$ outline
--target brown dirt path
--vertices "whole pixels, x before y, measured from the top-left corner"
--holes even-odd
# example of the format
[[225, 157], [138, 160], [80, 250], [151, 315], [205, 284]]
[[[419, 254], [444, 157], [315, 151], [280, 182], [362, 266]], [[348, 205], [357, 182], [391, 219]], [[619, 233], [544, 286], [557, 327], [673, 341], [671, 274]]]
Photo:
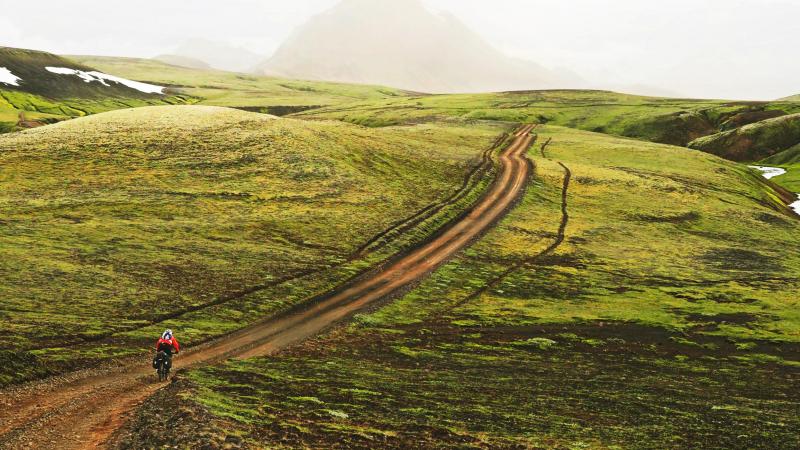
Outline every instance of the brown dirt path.
[[[505, 214], [522, 194], [532, 171], [532, 164], [523, 156], [534, 140], [531, 134], [533, 126], [519, 128], [512, 143], [500, 156], [501, 169], [495, 182], [483, 198], [460, 220], [449, 226], [428, 242], [371, 275], [350, 284], [307, 307], [244, 329], [225, 338], [187, 351], [175, 358], [175, 366], [183, 368], [216, 363], [229, 358], [243, 358], [269, 355], [321, 332], [369, 305], [398, 294], [420, 280], [483, 234]], [[108, 443], [115, 431], [121, 428], [132, 410], [164, 384], [155, 382], [155, 375], [145, 362], [138, 361], [113, 368], [66, 376], [56, 380], [47, 380], [0, 393], [0, 448], [16, 449], [31, 448], [75, 449], [100, 447]]]

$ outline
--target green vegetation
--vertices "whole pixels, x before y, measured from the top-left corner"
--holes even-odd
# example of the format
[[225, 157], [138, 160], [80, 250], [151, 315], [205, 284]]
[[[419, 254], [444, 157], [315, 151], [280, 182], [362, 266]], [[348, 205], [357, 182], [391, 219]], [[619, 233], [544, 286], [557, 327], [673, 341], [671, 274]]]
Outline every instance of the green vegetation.
[[731, 130], [698, 139], [690, 143], [688, 147], [715, 154], [736, 161], [750, 161], [759, 160], [773, 156], [800, 144], [800, 114], [794, 114], [762, 121]]
[[[280, 116], [293, 115], [303, 118], [334, 119], [371, 127], [381, 127], [449, 119], [483, 120], [542, 123], [695, 148], [739, 161], [754, 162], [800, 143], [792, 119], [783, 116], [800, 113], [800, 103], [789, 99], [773, 102], [733, 102], [709, 100], [655, 98], [600, 91], [537, 91], [459, 95], [420, 95], [385, 87], [293, 80], [182, 67], [148, 59], [84, 56], [72, 56], [59, 64], [80, 67], [94, 67], [102, 71], [131, 79], [167, 86], [173, 96], [163, 100], [170, 104], [199, 102], [206, 105], [225, 106]], [[103, 95], [85, 95], [79, 102], [49, 101], [47, 95], [36, 93], [42, 97], [27, 102], [27, 109], [18, 105], [4, 114], [0, 104], [0, 119], [15, 116], [20, 109], [50, 116], [34, 117], [45, 119], [73, 117], [107, 110], [153, 104], [152, 99], [140, 102]], [[15, 122], [3, 121], [2, 131], [13, 130]], [[38, 52], [28, 52], [39, 57], [62, 58]], [[94, 97], [95, 101], [85, 102], [88, 97]]]
[[287, 110], [280, 108], [303, 107], [307, 108], [336, 105], [358, 101], [372, 101], [403, 96], [404, 92], [393, 88], [336, 83], [290, 80], [278, 78], [234, 73], [221, 71], [193, 69], [171, 65], [159, 61], [143, 59], [83, 56], [73, 56], [71, 58], [104, 71], [128, 78], [157, 84], [170, 86], [173, 90], [202, 99], [202, 104], [243, 108], [250, 108], [255, 111], [279, 115], [304, 109]]
[[783, 166], [796, 164], [800, 163], [800, 144], [798, 144], [777, 154], [764, 159], [759, 163], [769, 166]]
[[[135, 447], [211, 445], [348, 448], [358, 447], [561, 448], [793, 448], [798, 447], [800, 354], [800, 315], [796, 304], [800, 288], [800, 222], [783, 204], [789, 195], [741, 165], [689, 150], [549, 126], [539, 129], [540, 141], [552, 138], [543, 158], [536, 148], [537, 174], [522, 203], [493, 231], [406, 296], [374, 312], [358, 315], [352, 324], [272, 358], [240, 361], [190, 372], [169, 389], [158, 394], [140, 411], [126, 444]], [[155, 425], [166, 420], [177, 425], [168, 432]]]
[[[466, 127], [457, 123], [374, 130], [338, 123], [304, 122], [215, 107], [173, 106], [116, 111], [0, 137], [0, 298], [0, 317], [5, 325], [0, 332], [1, 384], [59, 371], [93, 360], [145, 351], [164, 326], [181, 329], [181, 337], [189, 346], [247, 325], [325, 291], [428, 235], [459, 213], [485, 188], [491, 173], [473, 179], [458, 202], [445, 204], [442, 200], [462, 188], [466, 174], [507, 127], [491, 123]], [[414, 215], [414, 221], [399, 234], [392, 229]]]
[[800, 162], [795, 164], [785, 165], [780, 166], [787, 170], [786, 174], [771, 179], [776, 183], [793, 192], [800, 193]]
[[773, 181], [793, 192], [800, 193], [800, 143], [784, 151], [767, 158], [759, 162], [760, 165], [769, 166], [775, 166], [783, 168], [788, 172], [784, 175], [773, 178]]
[[21, 79], [18, 86], [4, 85], [7, 89], [16, 91], [25, 92], [52, 99], [103, 99], [112, 97], [148, 99], [158, 97], [152, 94], [146, 94], [116, 83], [102, 84], [98, 82], [88, 82], [76, 76], [56, 74], [48, 71], [45, 67], [67, 68], [89, 72], [96, 69], [50, 53], [31, 50], [5, 47], [0, 47], [0, 67], [4, 67]]
[[[523, 200], [495, 229], [399, 300], [356, 316], [351, 323], [272, 358], [238, 361], [188, 372], [142, 407], [124, 444], [130, 447], [218, 447], [701, 448], [798, 448], [800, 357], [800, 219], [786, 206], [800, 190], [800, 101], [738, 102], [652, 98], [597, 91], [539, 91], [470, 95], [419, 95], [388, 88], [290, 80], [178, 67], [151, 60], [73, 56], [75, 62], [123, 77], [168, 86], [171, 97], [157, 99], [98, 96], [60, 98], [12, 89], [0, 90], [0, 131], [15, 131], [21, 118], [43, 123], [115, 109], [121, 110], [0, 137], [0, 321], [0, 386], [117, 358], [141, 355], [165, 326], [177, 329], [184, 345], [194, 345], [241, 328], [322, 294], [429, 236], [468, 207], [491, 182], [495, 167], [480, 162], [483, 152], [508, 142], [501, 137], [515, 122], [539, 123], [539, 145], [531, 151], [537, 171]], [[767, 183], [756, 171], [708, 153], [735, 160], [785, 167], [788, 173]], [[160, 102], [216, 104], [126, 109]]]
[[[490, 94], [448, 95], [398, 98], [325, 108], [298, 113], [297, 117], [335, 119], [361, 124], [400, 124], [434, 120], [445, 117], [510, 121], [556, 125], [674, 145], [686, 146], [697, 139], [789, 114], [800, 112], [800, 103], [788, 102], [730, 102], [703, 100], [652, 98], [601, 91], [532, 91]], [[763, 148], [774, 144], [771, 139], [763, 144], [759, 143], [735, 155], [724, 155], [720, 149], [715, 151], [724, 156], [735, 156], [737, 160], [756, 161], [765, 157]], [[773, 138], [767, 133], [760, 133], [756, 138]], [[777, 150], [789, 148], [784, 145]], [[793, 142], [800, 143], [800, 137]]]
[[[61, 57], [48, 53], [0, 47], [0, 67], [7, 67], [26, 82], [18, 88], [4, 85], [0, 92], [0, 133], [14, 131], [28, 127], [19, 123], [19, 112], [24, 111], [31, 124], [36, 125], [118, 109], [167, 104], [200, 104], [233, 107], [253, 112], [282, 116], [320, 107], [363, 101], [373, 101], [406, 95], [403, 91], [385, 87], [291, 80], [218, 71], [186, 68], [146, 59], [84, 56]], [[77, 77], [52, 74], [43, 69], [47, 66], [66, 67], [88, 71], [96, 70], [130, 79], [167, 87], [167, 96], [149, 95], [112, 85], [111, 89], [98, 83], [86, 83]]]
[[427, 122], [456, 117], [460, 119], [545, 123], [681, 146], [689, 146], [740, 161], [756, 161], [800, 143], [794, 130], [786, 127], [794, 121], [781, 116], [800, 113], [800, 102], [785, 101], [769, 102], [731, 102], [707, 100], [654, 98], [599, 91], [538, 91], [486, 94], [421, 96], [390, 88], [333, 83], [290, 80], [176, 66], [155, 60], [88, 56], [71, 56], [78, 63], [128, 78], [166, 86], [183, 101], [238, 108], [250, 111], [282, 116], [293, 115], [303, 118], [335, 119], [370, 127], [379, 127]]
[[35, 122], [37, 126], [59, 121], [98, 113], [112, 110], [157, 105], [170, 105], [189, 104], [195, 102], [192, 98], [180, 95], [163, 97], [158, 99], [115, 98], [111, 97], [102, 99], [80, 99], [52, 100], [25, 92], [6, 90], [0, 89], [0, 127], [4, 127], [2, 132], [17, 131], [24, 128], [19, 122], [21, 112], [27, 120]]
[[[55, 74], [47, 71], [46, 67], [61, 67], [87, 71], [91, 71], [95, 69], [65, 58], [48, 53], [28, 50], [0, 47], [0, 67], [5, 67], [21, 79], [18, 86], [0, 84], [0, 133], [4, 133], [111, 110], [155, 105], [192, 103], [195, 99], [185, 95], [162, 95], [146, 94], [115, 83], [104, 85], [98, 82], [88, 83], [76, 76]], [[21, 120], [20, 112], [24, 115], [25, 120]]]

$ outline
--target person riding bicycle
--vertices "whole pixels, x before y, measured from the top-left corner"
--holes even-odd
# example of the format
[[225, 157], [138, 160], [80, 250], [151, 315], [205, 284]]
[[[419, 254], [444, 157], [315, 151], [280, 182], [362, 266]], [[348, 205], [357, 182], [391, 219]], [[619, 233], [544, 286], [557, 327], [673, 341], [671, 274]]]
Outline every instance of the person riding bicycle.
[[156, 355], [153, 361], [153, 367], [158, 368], [162, 353], [166, 359], [167, 369], [171, 368], [171, 362], [173, 351], [177, 355], [180, 350], [180, 346], [171, 329], [167, 329], [162, 334], [156, 344]]
[[163, 351], [171, 356], [174, 349], [176, 355], [180, 350], [180, 346], [171, 329], [166, 329], [162, 334], [156, 344], [156, 351], [159, 352]]

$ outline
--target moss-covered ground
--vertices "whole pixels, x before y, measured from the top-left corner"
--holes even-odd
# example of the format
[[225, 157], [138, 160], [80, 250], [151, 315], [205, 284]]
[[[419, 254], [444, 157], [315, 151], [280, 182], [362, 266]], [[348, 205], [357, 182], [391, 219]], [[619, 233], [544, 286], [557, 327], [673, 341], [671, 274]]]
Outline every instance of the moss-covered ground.
[[786, 170], [786, 174], [772, 178], [772, 181], [780, 185], [793, 192], [800, 194], [800, 143], [791, 148], [767, 158], [757, 164], [772, 167], [779, 167]]
[[[111, 110], [156, 105], [190, 104], [199, 100], [188, 95], [172, 92], [165, 95], [146, 94], [114, 83], [105, 85], [98, 82], [88, 83], [78, 77], [54, 74], [46, 70], [46, 67], [65, 67], [88, 71], [96, 69], [66, 58], [46, 52], [5, 47], [0, 46], [0, 67], [5, 67], [21, 79], [19, 86], [3, 84], [0, 88], [0, 134]], [[20, 114], [24, 116], [22, 121]]]
[[202, 104], [244, 108], [249, 108], [257, 112], [264, 112], [277, 115], [282, 115], [322, 106], [336, 106], [352, 102], [375, 101], [407, 95], [404, 91], [386, 87], [312, 81], [303, 81], [211, 70], [192, 69], [171, 65], [153, 60], [124, 58], [82, 56], [72, 56], [74, 60], [123, 77], [169, 86], [174, 90], [201, 99]]
[[[180, 381], [150, 400], [139, 413], [123, 445], [137, 447], [224, 445], [274, 448], [797, 448], [800, 444], [800, 317], [797, 300], [800, 293], [800, 221], [779, 200], [787, 194], [743, 166], [689, 150], [549, 126], [539, 129], [541, 143], [553, 138], [545, 150], [535, 149], [536, 175], [522, 203], [493, 231], [400, 300], [357, 316], [352, 323], [273, 358], [232, 362], [183, 374]], [[165, 420], [175, 424], [168, 433], [156, 425]]]
[[[788, 101], [762, 102], [656, 98], [601, 91], [540, 91], [455, 95], [424, 95], [384, 87], [298, 81], [209, 70], [188, 69], [151, 60], [120, 58], [78, 56], [72, 58], [79, 62], [130, 78], [170, 86], [175, 92], [198, 99], [203, 104], [236, 107], [256, 112], [312, 118], [334, 119], [371, 127], [378, 127], [436, 121], [445, 118], [550, 124], [680, 146], [689, 145], [731, 159], [752, 162], [781, 151], [800, 142], [796, 132], [790, 132], [770, 120], [800, 112], [800, 102]], [[741, 134], [746, 136], [734, 145], [729, 142]], [[739, 134], [738, 129], [749, 125], [748, 131]]]
[[413, 96], [350, 104], [319, 109], [298, 113], [299, 116], [329, 118], [364, 124], [388, 124], [409, 123], [441, 117], [514, 121], [557, 125], [597, 132], [683, 146], [698, 138], [733, 129], [773, 117], [800, 112], [800, 102], [733, 102], [713, 100], [654, 98], [599, 91], [577, 91], [563, 90], [454, 95]]
[[238, 329], [325, 291], [425, 237], [466, 208], [490, 182], [492, 167], [468, 177], [508, 126], [494, 123], [464, 125], [457, 122], [377, 130], [333, 122], [304, 122], [223, 108], [200, 106], [167, 106], [116, 111], [0, 137], [0, 357], [0, 383], [19, 382], [113, 356], [142, 353], [165, 326], [180, 330], [181, 339], [189, 346]]
[[159, 105], [180, 105], [197, 103], [197, 99], [184, 95], [170, 95], [151, 99], [139, 98], [109, 97], [103, 98], [70, 98], [54, 100], [26, 92], [0, 89], [0, 134], [25, 129], [24, 124], [20, 124], [20, 113], [24, 114], [26, 120], [34, 122], [38, 125], [43, 125], [113, 110]]
[[[290, 117], [283, 119], [224, 108], [180, 106], [131, 109], [83, 117], [108, 110], [152, 105], [151, 99], [83, 98], [56, 100], [14, 90], [0, 90], [0, 132], [17, 131], [20, 110], [27, 120], [47, 123], [73, 117], [82, 118], [0, 138], [0, 386], [145, 352], [163, 327], [177, 329], [184, 345], [195, 345], [270, 316], [324, 292], [423, 239], [468, 207], [490, 182], [494, 167], [480, 165], [482, 153], [503, 144], [502, 136], [514, 122], [540, 123], [535, 175], [523, 201], [497, 228], [398, 301], [356, 316], [352, 323], [273, 358], [239, 361], [186, 373], [142, 408], [124, 444], [130, 447], [210, 447], [706, 448], [798, 448], [800, 421], [800, 266], [799, 219], [785, 206], [800, 189], [795, 131], [772, 127], [800, 111], [800, 102], [741, 102], [652, 98], [596, 91], [538, 91], [472, 95], [423, 95], [380, 87], [298, 81], [182, 68], [147, 60], [74, 56], [84, 65], [123, 77], [168, 86], [170, 94], [156, 103], [202, 103]], [[722, 145], [709, 151], [738, 160], [785, 167], [789, 173], [766, 183], [753, 169], [700, 152], [658, 143], [686, 146], [692, 142]], [[753, 140], [747, 148], [729, 145], [730, 136]]]

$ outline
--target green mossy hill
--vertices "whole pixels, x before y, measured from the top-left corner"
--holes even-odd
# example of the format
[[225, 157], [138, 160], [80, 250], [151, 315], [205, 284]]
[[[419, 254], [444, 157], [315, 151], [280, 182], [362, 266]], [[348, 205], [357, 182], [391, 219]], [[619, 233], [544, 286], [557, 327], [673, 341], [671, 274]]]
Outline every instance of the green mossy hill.
[[769, 157], [800, 144], [800, 114], [793, 114], [762, 121], [729, 131], [697, 139], [689, 144], [690, 148], [705, 151], [735, 161], [758, 161]]
[[182, 93], [203, 99], [202, 104], [243, 108], [294, 107], [302, 106], [306, 109], [338, 105], [360, 101], [375, 101], [406, 96], [404, 91], [386, 87], [312, 81], [302, 81], [227, 72], [216, 70], [203, 70], [181, 67], [150, 59], [85, 56], [69, 56], [74, 60], [129, 79], [144, 80], [155, 84], [168, 86]]
[[19, 86], [0, 84], [0, 134], [45, 125], [64, 120], [112, 110], [154, 105], [172, 105], [192, 103], [197, 100], [187, 95], [177, 94], [173, 95], [147, 94], [114, 82], [101, 83], [96, 81], [87, 83], [77, 76], [51, 73], [45, 67], [60, 67], [86, 71], [96, 70], [88, 66], [63, 57], [44, 52], [4, 47], [0, 47], [0, 67], [5, 67], [14, 75], [20, 78]]
[[629, 137], [661, 143], [683, 146], [696, 139], [773, 117], [800, 112], [800, 102], [730, 102], [709, 100], [676, 99], [635, 96], [604, 91], [558, 90], [554, 91], [534, 91], [487, 94], [420, 96], [362, 103], [340, 107], [323, 108], [297, 114], [306, 117], [330, 118], [356, 123], [414, 123], [434, 117], [457, 117], [469, 119], [502, 120], [558, 125], [601, 133]]
[[[553, 139], [543, 154], [536, 148], [536, 175], [520, 204], [493, 230], [406, 295], [380, 309], [358, 315], [351, 324], [273, 357], [231, 362], [182, 374], [179, 382], [144, 404], [124, 444], [127, 448], [218, 447], [355, 448], [799, 448], [800, 314], [796, 305], [800, 289], [800, 220], [785, 207], [779, 192], [751, 169], [702, 152], [550, 126], [538, 128], [541, 140]], [[165, 420], [176, 425], [168, 429], [157, 425]]]
[[19, 91], [51, 99], [104, 99], [116, 97], [142, 99], [150, 99], [160, 97], [156, 94], [147, 94], [115, 82], [109, 82], [105, 85], [99, 82], [86, 82], [77, 76], [56, 74], [48, 71], [45, 67], [54, 67], [74, 69], [88, 72], [96, 70], [90, 67], [54, 54], [38, 51], [5, 47], [0, 47], [0, 67], [5, 67], [13, 74], [21, 79], [18, 86], [4, 85], [4, 89]]
[[384, 87], [292, 80], [177, 67], [155, 60], [84, 56], [72, 56], [79, 62], [130, 78], [169, 86], [178, 92], [198, 98], [204, 104], [234, 107], [249, 111], [321, 119], [334, 119], [374, 128], [405, 124], [412, 124], [456, 117], [463, 120], [485, 120], [550, 124], [680, 146], [686, 146], [697, 139], [736, 129], [752, 124], [800, 112], [800, 102], [743, 102], [645, 97], [604, 91], [576, 90], [528, 91], [481, 94], [447, 95], [420, 95]]
[[[247, 325], [325, 291], [434, 232], [440, 225], [463, 211], [487, 183], [475, 178], [456, 204], [441, 202], [458, 191], [479, 157], [507, 128], [493, 124], [466, 127], [457, 123], [375, 130], [337, 122], [308, 122], [209, 106], [166, 106], [112, 111], [0, 137], [0, 350], [30, 352], [0, 365], [0, 385], [51, 371], [61, 371], [83, 361], [146, 351], [163, 326], [179, 329], [182, 342], [192, 345]], [[401, 233], [382, 233], [413, 216], [419, 219]]]
[[779, 166], [800, 164], [800, 142], [799, 144], [765, 159], [759, 163], [768, 166]]

